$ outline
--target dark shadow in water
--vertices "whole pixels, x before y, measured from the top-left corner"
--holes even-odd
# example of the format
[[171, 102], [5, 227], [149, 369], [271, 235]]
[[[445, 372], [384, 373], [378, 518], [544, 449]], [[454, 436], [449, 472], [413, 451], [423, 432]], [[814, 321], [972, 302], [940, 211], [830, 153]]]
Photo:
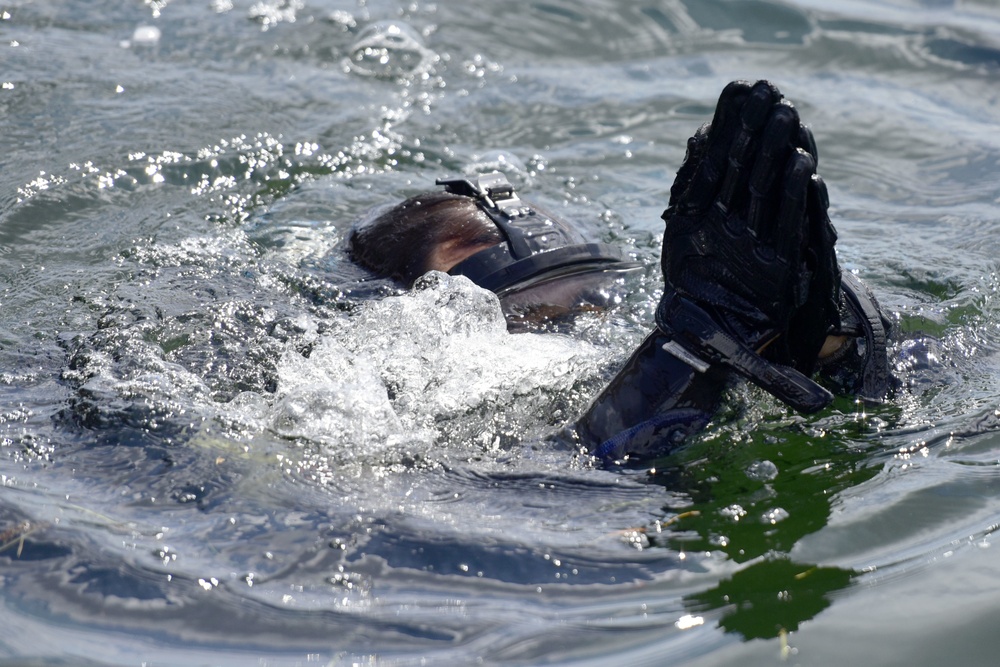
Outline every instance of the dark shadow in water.
[[71, 553], [71, 548], [65, 544], [50, 540], [46, 534], [49, 524], [29, 520], [22, 515], [6, 507], [0, 507], [0, 564], [9, 569], [9, 564], [15, 561], [31, 562], [62, 558]]
[[940, 58], [973, 68], [981, 69], [985, 71], [994, 72], [1000, 65], [1000, 49], [993, 48], [988, 46], [966, 43], [955, 39], [943, 38], [936, 38], [927, 40], [926, 46], [929, 52], [933, 55]]
[[[803, 537], [826, 526], [832, 500], [839, 491], [862, 483], [874, 477], [881, 467], [871, 461], [870, 444], [865, 442], [865, 423], [852, 415], [856, 407], [850, 399], [839, 399], [825, 416], [806, 421], [798, 417], [783, 417], [779, 420], [756, 424], [739, 418], [709, 431], [690, 445], [659, 461], [652, 479], [677, 493], [664, 508], [673, 516], [671, 531], [663, 533], [662, 546], [681, 551], [723, 551], [736, 562], [748, 562], [770, 553], [786, 553]], [[891, 421], [891, 408], [884, 408], [882, 418]]]
[[711, 589], [684, 598], [685, 607], [698, 612], [719, 609], [725, 609], [718, 625], [727, 632], [741, 634], [746, 640], [774, 638], [782, 633], [796, 631], [801, 623], [810, 620], [831, 604], [830, 593], [848, 587], [855, 573], [842, 569], [799, 564], [786, 559], [764, 560], [748, 567]]
[[[811, 619], [830, 604], [829, 594], [850, 585], [855, 572], [792, 562], [786, 555], [801, 538], [826, 526], [836, 493], [872, 479], [882, 467], [872, 460], [871, 433], [866, 433], [865, 421], [852, 414], [856, 407], [850, 399], [840, 399], [819, 419], [773, 414], [732, 419], [709, 431], [685, 448], [660, 461], [651, 479], [673, 491], [666, 507], [670, 529], [650, 539], [652, 544], [681, 552], [722, 551], [736, 563], [752, 563], [714, 588], [685, 597], [685, 605], [694, 611], [725, 610], [719, 626], [749, 639], [777, 637], [783, 631], [794, 631], [801, 622]], [[892, 421], [894, 408], [885, 407], [879, 413], [884, 420]]]

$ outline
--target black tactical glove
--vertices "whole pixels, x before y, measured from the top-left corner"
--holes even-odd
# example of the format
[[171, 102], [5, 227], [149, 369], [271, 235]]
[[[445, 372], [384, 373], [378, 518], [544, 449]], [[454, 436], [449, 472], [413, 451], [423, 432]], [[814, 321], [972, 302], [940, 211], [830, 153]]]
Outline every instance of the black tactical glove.
[[688, 154], [671, 190], [661, 259], [666, 288], [656, 314], [657, 326], [672, 340], [663, 348], [701, 371], [713, 363], [727, 366], [800, 411], [812, 412], [826, 406], [833, 396], [802, 373], [811, 373], [824, 338], [839, 324], [838, 311], [840, 278], [834, 253], [835, 234], [827, 216], [826, 189], [815, 174], [815, 145], [809, 132], [800, 125], [798, 114], [773, 85], [763, 81], [756, 84], [733, 82], [722, 93], [711, 125], [701, 128], [688, 143]]

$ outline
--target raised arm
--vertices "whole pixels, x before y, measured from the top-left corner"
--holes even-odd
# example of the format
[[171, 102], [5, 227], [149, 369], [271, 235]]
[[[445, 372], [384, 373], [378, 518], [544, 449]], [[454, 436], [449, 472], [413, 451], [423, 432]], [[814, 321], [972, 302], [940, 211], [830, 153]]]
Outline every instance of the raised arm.
[[[841, 353], [855, 344], [852, 336], [866, 336], [873, 316], [862, 307], [874, 301], [851, 280], [845, 297], [834, 251], [836, 235], [827, 215], [826, 187], [816, 173], [816, 150], [811, 133], [801, 125], [797, 112], [769, 82], [732, 82], [721, 94], [713, 120], [689, 139], [687, 155], [671, 189], [661, 259], [665, 284], [664, 293], [656, 313], [656, 328], [577, 423], [577, 432], [597, 456], [604, 459], [645, 458], [662, 454], [710, 419], [730, 378], [743, 376], [799, 411], [813, 412], [827, 406], [832, 394], [811, 379], [821, 353]], [[870, 357], [885, 365], [884, 330], [880, 346], [869, 346]], [[874, 385], [869, 393], [885, 392]]]

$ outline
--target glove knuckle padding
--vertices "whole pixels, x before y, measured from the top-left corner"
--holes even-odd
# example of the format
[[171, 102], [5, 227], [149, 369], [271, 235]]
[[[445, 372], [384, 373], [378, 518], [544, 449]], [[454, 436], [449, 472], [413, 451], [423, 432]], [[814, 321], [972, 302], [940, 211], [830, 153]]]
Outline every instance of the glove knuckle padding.
[[807, 127], [800, 124], [797, 134], [796, 145], [811, 155], [818, 167], [818, 149], [812, 131]]
[[[810, 132], [801, 126], [796, 110], [768, 82], [735, 82], [724, 90], [712, 122], [689, 140], [687, 157], [671, 190], [670, 206], [664, 214], [666, 223], [662, 260], [666, 289], [656, 320], [664, 333], [684, 335], [676, 326], [692, 326], [698, 329], [686, 342], [711, 358], [720, 359], [776, 395], [804, 409], [818, 409], [827, 399], [823, 390], [789, 368], [777, 367], [759, 358], [755, 350], [779, 336], [786, 339], [802, 334], [803, 341], [768, 347], [770, 360], [811, 371], [817, 352], [837, 313], [839, 277], [833, 246], [837, 237], [828, 219], [825, 185], [815, 175], [815, 145]], [[711, 322], [734, 339], [724, 343], [727, 352], [712, 351]]]

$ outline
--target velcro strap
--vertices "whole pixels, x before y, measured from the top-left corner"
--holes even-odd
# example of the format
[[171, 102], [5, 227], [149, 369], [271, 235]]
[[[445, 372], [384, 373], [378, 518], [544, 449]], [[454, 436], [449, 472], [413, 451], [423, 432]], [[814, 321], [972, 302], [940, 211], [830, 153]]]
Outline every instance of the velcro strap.
[[[703, 309], [694, 302], [676, 294], [661, 300], [656, 317], [657, 323], [664, 333], [682, 346], [687, 351], [703, 361], [727, 366], [798, 411], [809, 413], [817, 411], [827, 406], [834, 398], [830, 392], [794, 368], [768, 361], [721, 329], [719, 324]], [[669, 346], [663, 346], [667, 352], [674, 353]], [[694, 367], [683, 356], [675, 355]]]

